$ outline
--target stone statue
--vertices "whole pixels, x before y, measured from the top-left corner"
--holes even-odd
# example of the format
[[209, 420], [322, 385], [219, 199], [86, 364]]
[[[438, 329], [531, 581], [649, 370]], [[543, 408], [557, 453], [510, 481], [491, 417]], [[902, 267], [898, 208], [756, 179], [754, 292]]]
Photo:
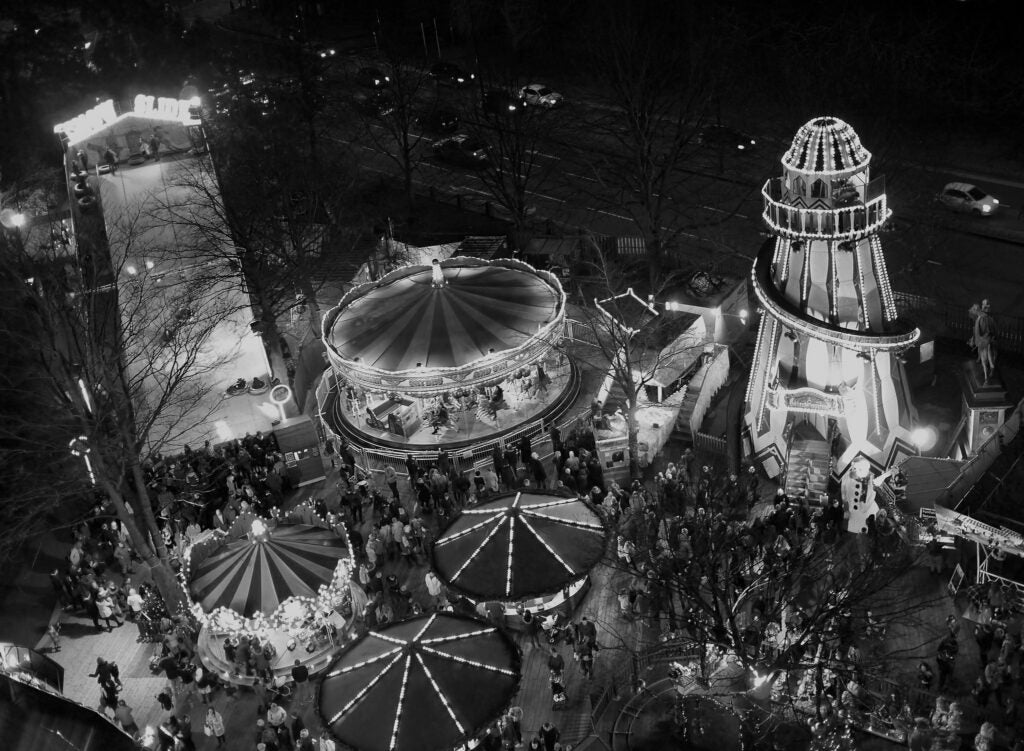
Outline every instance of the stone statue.
[[970, 341], [971, 346], [977, 349], [978, 358], [983, 370], [986, 383], [994, 372], [996, 356], [996, 349], [995, 345], [996, 331], [994, 320], [990, 313], [990, 302], [986, 299], [980, 303], [972, 305], [968, 312], [974, 322], [973, 335]]

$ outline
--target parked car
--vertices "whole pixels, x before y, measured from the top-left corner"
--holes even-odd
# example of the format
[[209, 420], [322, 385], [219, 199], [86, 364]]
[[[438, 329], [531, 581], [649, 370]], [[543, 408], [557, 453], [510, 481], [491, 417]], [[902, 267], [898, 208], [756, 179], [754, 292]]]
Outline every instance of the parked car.
[[975, 185], [959, 182], [953, 182], [946, 185], [938, 196], [938, 200], [945, 206], [953, 210], [983, 216], [990, 216], [999, 208], [999, 199], [987, 194]]
[[756, 141], [753, 137], [728, 127], [717, 125], [708, 125], [701, 129], [698, 135], [698, 142], [703, 145], [722, 147], [742, 151], [751, 151], [756, 145]]
[[450, 62], [440, 61], [432, 66], [429, 71], [430, 74], [438, 84], [459, 87], [464, 87], [470, 85], [475, 79], [475, 74], [464, 71], [461, 67], [456, 64]]
[[563, 99], [561, 94], [542, 84], [535, 83], [522, 87], [519, 93], [520, 97], [526, 101], [529, 105], [551, 108], [556, 106], [562, 103]]
[[483, 94], [481, 105], [483, 111], [488, 114], [497, 115], [519, 114], [528, 106], [526, 100], [515, 96], [507, 91], [499, 89], [490, 89]]
[[465, 134], [458, 134], [438, 141], [431, 145], [435, 155], [440, 159], [447, 162], [472, 169], [479, 169], [484, 167], [489, 163], [490, 159], [487, 146], [483, 141]]
[[451, 110], [442, 108], [440, 109], [435, 109], [416, 118], [415, 123], [421, 130], [427, 133], [442, 135], [453, 133], [457, 130], [460, 123], [460, 119], [458, 114]]
[[359, 84], [370, 88], [379, 89], [388, 87], [390, 84], [390, 77], [378, 69], [369, 67], [359, 68], [356, 75], [356, 79]]
[[381, 117], [389, 115], [394, 112], [395, 108], [394, 101], [388, 91], [377, 91], [371, 94], [357, 96], [354, 103], [357, 110], [364, 114]]

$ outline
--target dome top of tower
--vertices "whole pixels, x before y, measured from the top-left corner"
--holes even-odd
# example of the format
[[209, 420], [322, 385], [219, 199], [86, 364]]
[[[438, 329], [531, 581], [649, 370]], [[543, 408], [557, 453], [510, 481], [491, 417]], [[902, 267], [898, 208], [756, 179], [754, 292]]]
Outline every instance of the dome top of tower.
[[794, 138], [791, 146], [782, 159], [784, 168], [810, 174], [829, 175], [848, 174], [862, 170], [870, 162], [871, 154], [862, 145], [858, 135], [849, 124], [835, 117], [825, 116], [812, 119], [801, 127]]

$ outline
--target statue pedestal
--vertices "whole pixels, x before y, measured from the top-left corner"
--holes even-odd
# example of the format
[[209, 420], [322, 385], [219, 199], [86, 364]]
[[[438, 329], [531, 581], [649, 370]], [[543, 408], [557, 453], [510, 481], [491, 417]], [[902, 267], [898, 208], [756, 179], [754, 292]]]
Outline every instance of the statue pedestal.
[[1005, 421], [1007, 411], [1014, 406], [1008, 398], [1006, 390], [997, 370], [985, 381], [983, 369], [978, 361], [972, 360], [964, 365], [960, 377], [963, 399], [962, 407], [965, 420], [966, 445], [965, 452], [968, 456], [975, 454]]

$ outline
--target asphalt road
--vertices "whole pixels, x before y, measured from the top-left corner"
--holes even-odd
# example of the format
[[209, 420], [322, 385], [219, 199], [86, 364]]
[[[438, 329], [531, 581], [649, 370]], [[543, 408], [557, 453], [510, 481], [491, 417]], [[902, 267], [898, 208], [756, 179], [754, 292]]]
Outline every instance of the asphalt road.
[[[894, 214], [883, 240], [894, 288], [968, 306], [984, 297], [990, 299], [998, 316], [1024, 316], [1024, 213], [1024, 183], [959, 168], [950, 168], [917, 162], [878, 159], [872, 166], [872, 176], [886, 175], [889, 204]], [[762, 140], [752, 152], [741, 154], [722, 148], [690, 145], [686, 158], [670, 177], [662, 228], [678, 252], [693, 264], [712, 265], [725, 272], [745, 273], [766, 233], [761, 217], [764, 180], [781, 175], [780, 159], [788, 143]], [[547, 220], [556, 231], [573, 234], [579, 227], [593, 233], [627, 237], [640, 235], [634, 219], [639, 197], [617, 182], [607, 164], [616, 152], [615, 133], [594, 128], [608, 113], [600, 107], [573, 100], [572, 92], [565, 92], [568, 104], [545, 115], [534, 153], [536, 177], [526, 194], [535, 220]], [[494, 204], [493, 195], [480, 173], [438, 161], [430, 151], [431, 137], [424, 137], [416, 147], [420, 157], [413, 183], [420, 187]], [[389, 148], [384, 128], [365, 118], [360, 127], [340, 122], [331, 137], [353, 144], [366, 171], [399, 175], [398, 165], [383, 152]], [[1002, 206], [993, 217], [976, 217], [951, 212], [934, 199], [944, 185], [955, 180], [973, 183], [1000, 199]], [[422, 107], [435, 103], [459, 111], [464, 121], [462, 129], [487, 138], [489, 125], [473, 115], [480, 88], [455, 89], [426, 82], [420, 97]], [[364, 60], [338, 60], [332, 76], [332, 87], [359, 89], [350, 83], [353, 70], [369, 63]], [[794, 130], [804, 119], [794, 117]], [[937, 164], [946, 156], [936, 155]]]

